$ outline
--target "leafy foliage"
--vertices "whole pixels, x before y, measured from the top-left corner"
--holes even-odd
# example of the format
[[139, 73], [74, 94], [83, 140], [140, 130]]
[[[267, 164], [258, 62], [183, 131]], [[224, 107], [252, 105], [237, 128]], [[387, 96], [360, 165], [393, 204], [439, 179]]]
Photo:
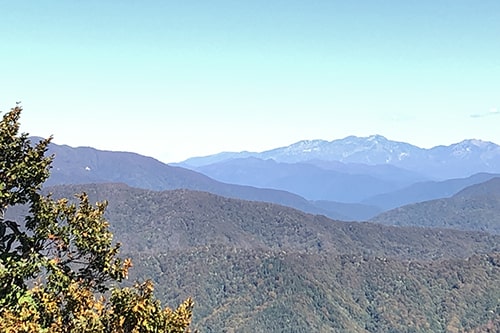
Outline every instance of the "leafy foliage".
[[[106, 202], [91, 205], [85, 192], [77, 196], [78, 205], [66, 199], [55, 200], [49, 195], [43, 197], [40, 193], [43, 182], [48, 178], [52, 157], [45, 157], [50, 138], [32, 145], [26, 134], [18, 135], [21, 107], [17, 106], [3, 116], [0, 127], [0, 332], [111, 332], [121, 333], [132, 332], [189, 332], [193, 302], [189, 298], [176, 309], [163, 308], [153, 294], [153, 283], [149, 281], [129, 287], [120, 287], [119, 283], [126, 277], [132, 264], [129, 259], [122, 260], [117, 257], [120, 245], [112, 242], [113, 235], [109, 230], [109, 224], [104, 217]], [[29, 210], [22, 223], [5, 218], [6, 210], [17, 205], [26, 205]]]
[[133, 258], [137, 269], [130, 272], [132, 280], [153, 277], [159, 299], [179, 302], [187, 297], [187, 290], [197, 299], [197, 310], [193, 317], [193, 324], [204, 332], [472, 332], [496, 332], [500, 318], [500, 268], [498, 258], [500, 235], [479, 232], [413, 227], [395, 227], [367, 223], [341, 222], [307, 214], [283, 206], [225, 198], [208, 193], [183, 190], [157, 192], [127, 187], [123, 184], [60, 185], [49, 189], [59, 198], [84, 189], [93, 200], [110, 199], [106, 213], [112, 224], [114, 234], [123, 244], [122, 250]]
[[[499, 253], [500, 235], [479, 232], [406, 227], [393, 227], [367, 223], [344, 223], [271, 204], [234, 200], [206, 193], [183, 190], [158, 192], [136, 189], [120, 184], [71, 185], [39, 190], [47, 174], [33, 167], [40, 179], [24, 189], [16, 185], [0, 189], [2, 198], [18, 197], [17, 201], [2, 201], [2, 247], [0, 266], [0, 331], [27, 332], [187, 332], [191, 318], [192, 303], [185, 291], [193, 292], [199, 307], [193, 318], [195, 325], [208, 332], [498, 332], [500, 328], [500, 262]], [[11, 165], [29, 163], [36, 166], [44, 156], [43, 139], [37, 146], [12, 144], [13, 148], [38, 149], [42, 152], [32, 162], [21, 153], [10, 155], [24, 157], [7, 161]], [[116, 258], [119, 250], [134, 258], [136, 269], [130, 271], [131, 281], [154, 277], [156, 290], [151, 281], [132, 284], [124, 279], [132, 262]], [[0, 179], [12, 183], [19, 177], [2, 163]], [[16, 131], [5, 134], [12, 127], [4, 126], [2, 142], [19, 142]], [[182, 303], [176, 310], [161, 307], [159, 299]], [[108, 227], [124, 246], [114, 245]], [[111, 200], [94, 206], [89, 203], [106, 199]], [[23, 223], [17, 223], [15, 216], [22, 217]], [[54, 195], [42, 196], [49, 189]], [[23, 193], [31, 193], [23, 202]], [[51, 166], [47, 159], [45, 171]]]
[[356, 253], [337, 255], [330, 253], [303, 253], [263, 249], [244, 249], [213, 245], [180, 251], [160, 253], [154, 255], [142, 254], [137, 257], [138, 269], [131, 274], [153, 274], [158, 285], [165, 286], [168, 280], [169, 288], [158, 288], [158, 297], [165, 299], [182, 299], [187, 289], [196, 296], [198, 307], [192, 321], [205, 332], [427, 332], [497, 332], [500, 328], [500, 253], [476, 255], [466, 258], [441, 259], [428, 261], [372, 256]]

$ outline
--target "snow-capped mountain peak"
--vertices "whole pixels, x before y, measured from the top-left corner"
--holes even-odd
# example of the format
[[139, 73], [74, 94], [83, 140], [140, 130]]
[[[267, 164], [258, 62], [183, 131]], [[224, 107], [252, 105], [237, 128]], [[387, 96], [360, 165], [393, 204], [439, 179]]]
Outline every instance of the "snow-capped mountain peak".
[[[367, 137], [350, 136], [332, 141], [320, 140], [303, 140], [288, 146], [257, 153], [227, 153], [223, 155], [215, 156], [219, 160], [227, 158], [255, 157], [261, 159], [271, 159], [277, 162], [296, 163], [314, 160], [333, 162], [353, 163], [370, 165], [387, 164], [392, 165], [421, 173], [426, 173], [435, 178], [443, 178], [467, 176], [475, 172], [500, 172], [500, 147], [494, 143], [475, 139], [465, 140], [461, 142], [447, 146], [439, 146], [429, 149], [420, 148], [405, 142], [392, 141], [380, 135], [371, 135]], [[197, 158], [195, 161], [198, 165], [202, 165], [205, 158], [208, 164], [214, 163], [214, 157]], [[190, 164], [190, 159], [185, 163]]]

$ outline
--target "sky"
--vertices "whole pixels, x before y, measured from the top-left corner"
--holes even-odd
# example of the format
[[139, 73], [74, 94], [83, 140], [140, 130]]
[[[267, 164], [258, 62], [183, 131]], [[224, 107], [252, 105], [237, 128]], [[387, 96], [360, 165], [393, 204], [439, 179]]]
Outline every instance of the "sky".
[[0, 0], [0, 110], [4, 113], [21, 101], [23, 108], [21, 123], [24, 132], [43, 137], [54, 135], [54, 143], [75, 146], [90, 146], [98, 149], [135, 152], [169, 162], [226, 151], [262, 151], [309, 139], [336, 140], [350, 135], [365, 136], [380, 134], [392, 140], [407, 142], [425, 148], [450, 144], [473, 138], [500, 143], [500, 0], [392, 0], [362, 1], [312, 0], [218, 1], [52, 0], [14, 1]]

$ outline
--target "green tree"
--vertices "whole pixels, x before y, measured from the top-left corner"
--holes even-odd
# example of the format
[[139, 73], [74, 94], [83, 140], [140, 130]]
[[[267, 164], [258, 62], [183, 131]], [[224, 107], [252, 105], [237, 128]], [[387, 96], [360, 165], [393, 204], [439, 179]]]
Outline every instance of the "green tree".
[[[22, 108], [18, 105], [4, 115], [0, 123], [0, 332], [166, 332], [189, 332], [193, 303], [189, 298], [176, 309], [163, 308], [153, 294], [153, 285], [150, 281], [130, 287], [121, 287], [120, 282], [125, 278], [132, 264], [129, 259], [122, 260], [117, 257], [120, 245], [113, 244], [108, 222], [103, 216], [107, 202], [91, 205], [85, 193], [77, 195], [77, 205], [68, 199], [54, 200], [50, 195], [44, 196], [39, 192], [48, 175], [53, 157], [46, 154], [51, 137], [32, 145], [26, 133], [19, 134], [19, 120]], [[23, 221], [8, 220], [5, 215], [7, 209], [17, 205], [27, 205], [29, 212]]]

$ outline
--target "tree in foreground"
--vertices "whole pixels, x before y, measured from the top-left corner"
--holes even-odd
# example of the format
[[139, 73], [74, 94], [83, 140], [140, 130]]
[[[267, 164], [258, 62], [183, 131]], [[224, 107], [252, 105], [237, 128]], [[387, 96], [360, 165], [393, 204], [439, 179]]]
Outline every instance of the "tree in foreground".
[[[104, 217], [106, 202], [91, 205], [85, 193], [78, 195], [77, 205], [66, 199], [54, 200], [50, 195], [44, 196], [39, 192], [49, 173], [52, 157], [45, 157], [51, 137], [33, 145], [25, 133], [19, 135], [19, 119], [23, 108], [16, 106], [4, 115], [0, 123], [0, 332], [107, 332], [111, 333], [142, 332], [189, 332], [193, 303], [189, 298], [176, 309], [163, 308], [153, 294], [153, 285], [150, 281], [130, 287], [120, 287], [119, 283], [126, 277], [132, 261], [118, 259], [119, 244], [112, 244], [112, 234]], [[22, 222], [6, 219], [6, 210], [17, 205], [24, 205], [30, 210]]]

